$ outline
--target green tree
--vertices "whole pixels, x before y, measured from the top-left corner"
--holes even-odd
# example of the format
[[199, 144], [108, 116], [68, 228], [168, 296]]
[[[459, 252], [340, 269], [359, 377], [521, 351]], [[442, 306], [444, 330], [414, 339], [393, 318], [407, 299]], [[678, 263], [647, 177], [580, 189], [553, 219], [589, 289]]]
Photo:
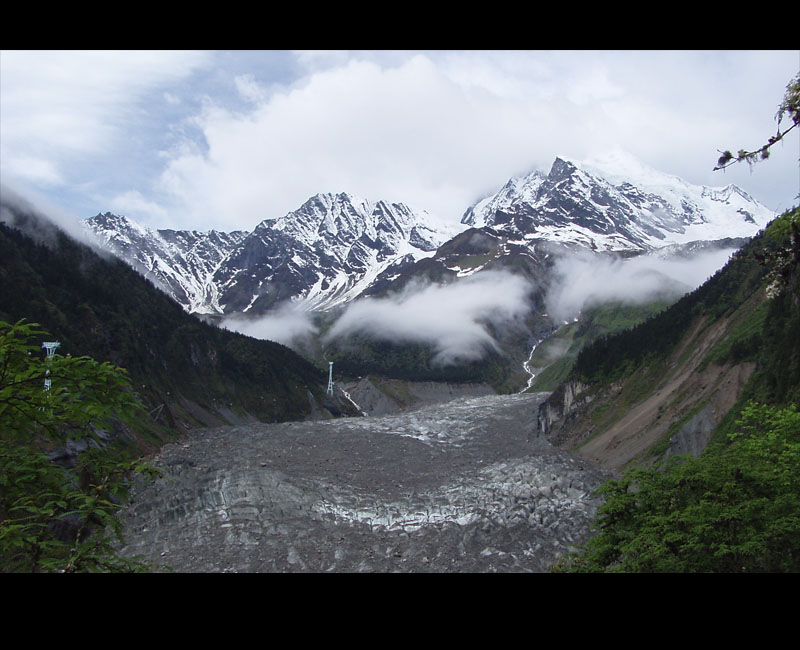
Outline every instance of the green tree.
[[[0, 321], [0, 572], [23, 572], [135, 571], [150, 568], [143, 563], [118, 556], [114, 544], [122, 541], [120, 524], [114, 516], [126, 495], [130, 472], [151, 472], [149, 466], [138, 460], [124, 459], [110, 447], [102, 444], [100, 432], [115, 422], [131, 420], [139, 407], [124, 370], [86, 357], [55, 356], [50, 362], [44, 359], [39, 343], [49, 338], [37, 325], [20, 322], [13, 325]], [[80, 450], [73, 467], [66, 467], [51, 459], [51, 452], [68, 444]], [[45, 391], [45, 379], [50, 379], [50, 388]]]
[[596, 525], [600, 533], [588, 542], [582, 553], [572, 555], [554, 567], [554, 571], [583, 572], [795, 572], [800, 570], [800, 413], [795, 406], [782, 409], [750, 402], [743, 410], [735, 432], [730, 435], [730, 444], [720, 450], [709, 450], [699, 458], [673, 457], [662, 467], [630, 470], [621, 479], [607, 482], [600, 489], [606, 500], [599, 510]]

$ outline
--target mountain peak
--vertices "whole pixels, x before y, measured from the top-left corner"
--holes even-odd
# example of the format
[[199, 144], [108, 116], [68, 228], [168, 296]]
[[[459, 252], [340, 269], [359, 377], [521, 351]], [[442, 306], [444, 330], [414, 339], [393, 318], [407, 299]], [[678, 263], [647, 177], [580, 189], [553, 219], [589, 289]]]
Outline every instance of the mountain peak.
[[440, 221], [423, 211], [389, 200], [368, 200], [347, 192], [323, 192], [310, 197], [300, 207], [280, 217], [265, 219], [250, 233], [217, 233], [212, 237], [193, 231], [157, 231], [143, 228], [129, 218], [106, 213], [87, 220], [87, 228], [94, 230], [99, 240], [164, 287], [190, 312], [263, 312], [286, 300], [303, 301], [307, 309], [327, 309], [363, 294], [379, 278], [397, 274], [400, 261], [420, 261], [467, 227], [493, 227], [511, 244], [531, 248], [536, 241], [546, 240], [572, 247], [580, 246], [599, 251], [647, 251], [674, 244], [752, 236], [775, 215], [732, 184], [722, 189], [693, 186], [679, 178], [651, 169], [623, 151], [614, 153], [584, 162], [557, 155], [547, 174], [536, 169], [508, 180], [496, 194], [484, 197], [466, 211], [460, 225]]
[[105, 233], [106, 237], [118, 239], [128, 237], [145, 237], [154, 232], [150, 229], [141, 225], [137, 222], [129, 217], [109, 212], [99, 213], [93, 217], [83, 220], [82, 225], [85, 230], [90, 231], [97, 235]]
[[428, 214], [405, 205], [384, 200], [372, 201], [347, 192], [324, 192], [310, 197], [298, 208], [280, 217], [265, 219], [250, 233], [214, 233], [214, 237], [192, 231], [157, 231], [142, 228], [127, 218], [106, 214], [86, 220], [86, 226], [104, 246], [125, 259], [175, 298], [187, 311], [203, 313], [252, 312], [265, 311], [288, 299], [305, 301], [309, 308], [321, 309], [352, 299], [368, 288], [380, 273], [402, 260], [418, 260], [433, 254], [438, 247], [454, 235], [454, 227], [440, 224]]
[[498, 193], [486, 196], [467, 209], [461, 219], [461, 224], [477, 228], [493, 224], [493, 215], [499, 210], [507, 210], [515, 203], [535, 201], [541, 186], [548, 177], [538, 170], [534, 169], [526, 174], [510, 178]]
[[574, 172], [579, 166], [573, 161], [565, 157], [557, 156], [552, 163], [548, 177], [561, 176]]
[[679, 177], [654, 170], [625, 151], [613, 151], [581, 162], [562, 156], [556, 157], [547, 176], [532, 173], [524, 179], [512, 178], [495, 194], [480, 200], [465, 212], [462, 223], [475, 227], [490, 226], [519, 231], [517, 235], [578, 244], [599, 250], [646, 250], [674, 243], [752, 236], [775, 215], [734, 184], [722, 189], [691, 185]]

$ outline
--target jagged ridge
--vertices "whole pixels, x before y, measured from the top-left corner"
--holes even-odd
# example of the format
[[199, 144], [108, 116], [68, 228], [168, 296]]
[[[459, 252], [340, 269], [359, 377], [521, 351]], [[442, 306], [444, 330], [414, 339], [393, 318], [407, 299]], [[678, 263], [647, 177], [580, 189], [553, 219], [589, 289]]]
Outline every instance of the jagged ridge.
[[232, 233], [160, 230], [144, 228], [128, 218], [107, 213], [85, 220], [84, 225], [104, 246], [127, 261], [165, 290], [188, 311], [202, 313], [263, 312], [286, 300], [303, 300], [309, 309], [324, 309], [359, 295], [382, 272], [394, 264], [407, 263], [430, 255], [459, 228], [434, 227], [429, 217], [402, 204], [380, 201], [373, 203], [344, 193], [315, 195], [298, 209], [280, 218], [263, 220], [251, 233], [237, 231]]
[[680, 179], [648, 168], [625, 154], [615, 154], [587, 163], [581, 163], [560, 157], [556, 158], [548, 174], [535, 171], [525, 176], [509, 180], [499, 192], [476, 203], [463, 214], [462, 223], [475, 227], [491, 226], [513, 232], [524, 238], [542, 238], [569, 244], [576, 244], [600, 251], [646, 251], [672, 244], [680, 244], [693, 241], [752, 236], [775, 215], [733, 184], [720, 189], [691, 185]]
[[[697, 241], [752, 237], [774, 214], [732, 184], [724, 188], [695, 187], [676, 177], [652, 170], [626, 155], [618, 154], [583, 164], [557, 157], [547, 175], [537, 171], [508, 181], [500, 191], [467, 209], [460, 226], [435, 223], [431, 216], [398, 203], [368, 201], [346, 193], [314, 195], [295, 211], [262, 221], [252, 232], [206, 233], [146, 229], [127, 218], [106, 213], [86, 220], [85, 225], [101, 242], [163, 288], [189, 312], [213, 314], [264, 313], [287, 301], [299, 302], [307, 310], [326, 310], [364, 295], [380, 293], [408, 276], [410, 269], [426, 258], [444, 258], [441, 246], [470, 227], [500, 234], [505, 242], [501, 255], [534, 249], [542, 242], [603, 252], [638, 253], [663, 250]], [[445, 266], [459, 276], [475, 273], [484, 267], [449, 254]]]

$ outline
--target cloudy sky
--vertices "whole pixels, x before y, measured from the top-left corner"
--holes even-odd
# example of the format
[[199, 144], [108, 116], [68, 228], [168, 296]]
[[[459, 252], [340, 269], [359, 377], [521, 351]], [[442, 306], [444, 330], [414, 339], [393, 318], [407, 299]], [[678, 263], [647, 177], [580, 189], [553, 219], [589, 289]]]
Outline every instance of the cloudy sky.
[[723, 186], [734, 182], [775, 211], [798, 204], [800, 140], [796, 131], [774, 150], [770, 160], [751, 169], [740, 165], [722, 172], [712, 172], [720, 149], [755, 149], [776, 131], [775, 113], [790, 79], [800, 70], [800, 51], [377, 51], [214, 51], [208, 52], [0, 51], [0, 182], [24, 196], [73, 220], [112, 210], [154, 227], [251, 230], [262, 219], [284, 215], [316, 193], [345, 191], [373, 200], [401, 201], [456, 222], [473, 201], [500, 188], [508, 178], [536, 169], [548, 170], [556, 154], [582, 160], [612, 149], [624, 149], [646, 164], [700, 185]]

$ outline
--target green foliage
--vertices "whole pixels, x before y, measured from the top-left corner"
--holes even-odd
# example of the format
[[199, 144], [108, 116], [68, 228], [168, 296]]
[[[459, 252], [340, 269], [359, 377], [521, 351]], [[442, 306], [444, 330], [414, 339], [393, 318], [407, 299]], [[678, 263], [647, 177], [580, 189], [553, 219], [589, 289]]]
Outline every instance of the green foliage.
[[716, 343], [698, 366], [698, 370], [703, 371], [709, 364], [722, 365], [728, 363], [736, 364], [746, 361], [757, 361], [762, 352], [764, 343], [762, 333], [770, 306], [762, 297], [758, 295], [748, 301], [735, 313], [727, 334]]
[[765, 279], [768, 308], [759, 336], [762, 342], [757, 357], [758, 366], [748, 386], [747, 396], [752, 399], [771, 404], [800, 404], [800, 298], [800, 209], [794, 209], [775, 220], [764, 233], [765, 243], [757, 258], [766, 271]]
[[578, 322], [565, 325], [545, 340], [536, 350], [531, 361], [532, 367], [543, 367], [532, 384], [531, 391], [551, 391], [568, 378], [580, 351], [594, 341], [632, 328], [667, 308], [671, 303], [663, 299], [639, 305], [616, 302], [606, 303], [586, 309]]
[[[151, 472], [144, 462], [120, 459], [111, 450], [100, 447], [99, 427], [110, 426], [112, 421], [130, 420], [139, 407], [124, 371], [108, 363], [99, 363], [87, 357], [74, 358], [55, 355], [52, 361], [43, 360], [40, 348], [31, 342], [51, 339], [38, 326], [20, 321], [13, 325], [0, 320], [0, 569], [4, 572], [144, 571], [148, 565], [117, 556], [114, 543], [121, 541], [121, 526], [114, 516], [125, 496], [130, 472]], [[48, 450], [69, 444], [82, 449], [73, 467], [67, 468], [52, 460]], [[49, 391], [44, 389], [45, 377], [52, 381]]]
[[792, 231], [800, 227], [800, 209], [795, 209], [786, 212], [777, 218], [769, 225], [765, 231], [766, 238], [779, 244], [788, 240], [792, 235]]
[[[774, 267], [769, 261], [789, 245], [788, 239], [774, 234], [770, 229], [762, 232], [734, 254], [727, 264], [696, 290], [684, 296], [669, 308], [628, 330], [599, 338], [581, 350], [573, 367], [571, 377], [592, 383], [606, 383], [623, 378], [634, 369], [666, 358], [694, 325], [703, 322], [710, 325], [732, 314], [758, 291], [763, 289]], [[760, 346], [766, 345], [764, 335], [751, 327], [747, 332], [741, 332], [735, 346], [726, 352], [732, 361], [752, 358]], [[773, 316], [774, 307], [766, 317], [767, 324]], [[764, 318], [764, 312], [756, 312], [755, 318]]]
[[599, 511], [596, 525], [600, 533], [588, 542], [582, 553], [570, 556], [554, 567], [554, 571], [577, 572], [794, 572], [800, 570], [800, 413], [795, 406], [782, 409], [750, 402], [743, 410], [727, 446], [710, 451], [698, 458], [673, 457], [661, 467], [631, 470], [618, 480], [607, 481], [598, 491], [606, 498]]

